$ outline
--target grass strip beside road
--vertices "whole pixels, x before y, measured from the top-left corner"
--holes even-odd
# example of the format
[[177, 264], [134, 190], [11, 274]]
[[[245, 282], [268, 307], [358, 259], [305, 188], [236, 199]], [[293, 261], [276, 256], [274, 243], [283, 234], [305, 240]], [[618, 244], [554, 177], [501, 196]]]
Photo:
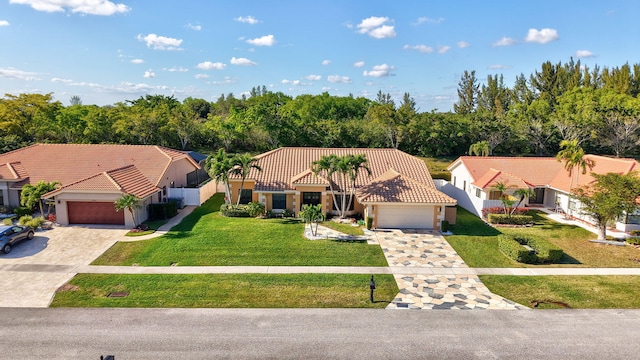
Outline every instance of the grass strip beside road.
[[[488, 287], [491, 292], [526, 306], [530, 306], [531, 300], [544, 301], [555, 301], [564, 303], [575, 309], [614, 309], [618, 308], [633, 309], [640, 308], [640, 277], [636, 276], [514, 276], [480, 275], [481, 281]], [[545, 303], [541, 303], [539, 309], [561, 308], [561, 306]]]
[[[369, 285], [370, 275], [350, 274], [284, 274], [280, 275], [252, 274], [209, 274], [187, 275], [180, 274], [162, 275], [125, 275], [79, 274], [57, 292], [50, 307], [129, 307], [152, 308], [385, 308], [399, 291], [392, 275], [375, 275], [376, 286], [374, 303], [369, 303]], [[118, 298], [106, 297], [113, 292], [129, 292], [129, 296]]]
[[296, 219], [277, 219], [231, 218], [224, 217], [218, 212], [223, 200], [222, 194], [217, 194], [197, 209], [162, 237], [136, 242], [119, 242], [97, 259], [92, 265], [115, 265], [126, 266], [136, 264], [143, 266], [167, 266], [174, 264], [181, 266], [367, 266], [389, 266], [380, 247], [356, 241], [319, 240], [311, 241], [304, 237], [304, 224]]

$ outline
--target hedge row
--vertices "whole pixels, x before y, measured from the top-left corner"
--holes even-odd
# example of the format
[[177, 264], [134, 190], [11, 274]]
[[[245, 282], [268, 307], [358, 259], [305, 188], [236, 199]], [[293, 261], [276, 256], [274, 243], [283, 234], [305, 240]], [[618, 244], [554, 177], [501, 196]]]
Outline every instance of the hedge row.
[[173, 201], [168, 201], [170, 202], [163, 203], [149, 204], [149, 220], [158, 220], [162, 219], [162, 220], [171, 218], [177, 215], [177, 203]]
[[[490, 207], [486, 208], [482, 208], [482, 214], [485, 219], [489, 214], [504, 214], [504, 208], [502, 207]], [[512, 210], [514, 215], [524, 215], [528, 213], [531, 209], [527, 207], [519, 207], [514, 210], [513, 208], [507, 208], [507, 211], [511, 212]]]
[[489, 214], [487, 219], [489, 223], [494, 224], [500, 224], [521, 225], [525, 225], [533, 223], [533, 216], [529, 215], [518, 215], [496, 214]]
[[250, 215], [246, 205], [223, 204], [222, 206], [221, 204], [220, 210], [221, 214], [226, 217], [250, 217]]
[[[556, 263], [563, 257], [563, 251], [555, 245], [541, 238], [525, 237], [516, 237], [505, 235], [504, 234], [499, 236], [498, 241], [499, 248], [501, 252], [512, 259], [519, 262], [531, 264], [542, 263]], [[522, 245], [527, 245], [533, 249], [533, 252], [527, 249]]]

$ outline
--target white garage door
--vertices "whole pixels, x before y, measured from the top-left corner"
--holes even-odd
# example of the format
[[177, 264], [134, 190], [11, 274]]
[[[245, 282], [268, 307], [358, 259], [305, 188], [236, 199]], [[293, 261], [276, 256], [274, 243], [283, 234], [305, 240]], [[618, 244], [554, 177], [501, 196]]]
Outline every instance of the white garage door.
[[430, 229], [434, 229], [434, 206], [416, 205], [379, 205], [377, 217], [377, 228], [407, 228]]

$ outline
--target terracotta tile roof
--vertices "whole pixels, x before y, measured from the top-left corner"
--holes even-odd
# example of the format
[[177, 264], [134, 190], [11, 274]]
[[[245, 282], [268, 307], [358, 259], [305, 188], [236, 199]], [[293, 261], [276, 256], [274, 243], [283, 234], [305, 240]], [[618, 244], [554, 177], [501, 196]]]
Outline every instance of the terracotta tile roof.
[[398, 202], [407, 203], [433, 203], [455, 205], [457, 201], [434, 188], [433, 188], [405, 176], [392, 169], [388, 171], [372, 181], [372, 182], [357, 189], [357, 198], [362, 203]]
[[16, 181], [24, 178], [24, 169], [19, 162], [0, 164], [0, 179], [7, 181]]
[[473, 185], [478, 187], [482, 189], [486, 189], [491, 188], [495, 186], [499, 183], [503, 183], [506, 187], [517, 188], [521, 189], [534, 187], [536, 186], [519, 177], [496, 169], [489, 169], [481, 178], [472, 183]]
[[43, 196], [44, 198], [48, 198], [65, 191], [103, 192], [118, 192], [135, 195], [140, 198], [144, 198], [157, 192], [160, 189], [154, 185], [133, 165], [100, 173], [64, 186]]
[[[625, 158], [615, 158], [590, 154], [585, 156], [585, 159], [594, 161], [594, 167], [591, 169], [587, 168], [587, 174], [582, 174], [578, 168], [578, 174], [574, 174], [574, 180], [572, 185], [572, 189], [592, 183], [594, 180], [590, 173], [603, 174], [610, 173], [627, 174], [633, 171], [640, 171], [640, 164], [635, 159]], [[549, 183], [549, 187], [568, 192], [569, 190], [570, 180], [569, 172], [563, 168], [554, 177]]]
[[28, 182], [41, 180], [48, 181], [59, 181], [63, 186], [107, 171], [133, 165], [143, 174], [147, 180], [155, 185], [159, 182], [171, 162], [184, 158], [193, 163], [195, 168], [200, 167], [186, 154], [179, 151], [158, 146], [138, 145], [79, 144], [37, 144], [0, 155], [0, 164], [19, 162], [24, 170], [20, 178], [28, 178]]
[[[405, 199], [415, 201], [411, 199], [429, 202], [432, 198], [438, 203], [455, 201], [437, 190], [426, 165], [422, 160], [398, 150], [394, 149], [348, 148], [317, 148], [292, 147], [288, 148], [281, 148], [256, 156], [259, 166], [263, 169], [262, 173], [252, 168], [247, 179], [255, 179], [254, 191], [279, 191], [294, 190], [296, 184], [310, 184], [327, 185], [327, 179], [312, 174], [310, 167], [312, 162], [319, 159], [323, 156], [334, 154], [338, 156], [364, 154], [368, 161], [368, 165], [371, 171], [371, 176], [367, 175], [366, 171], [362, 170], [357, 180], [356, 187], [360, 188], [369, 185], [367, 194], [389, 199]], [[384, 191], [374, 192], [372, 186], [372, 182], [377, 180], [391, 169], [401, 176], [399, 180], [387, 179], [391, 181], [396, 181], [398, 185], [405, 184], [406, 194], [384, 195]], [[426, 189], [431, 189], [433, 194], [426, 196]], [[393, 185], [391, 183], [378, 183], [377, 186]], [[336, 184], [335, 191], [343, 191]]]

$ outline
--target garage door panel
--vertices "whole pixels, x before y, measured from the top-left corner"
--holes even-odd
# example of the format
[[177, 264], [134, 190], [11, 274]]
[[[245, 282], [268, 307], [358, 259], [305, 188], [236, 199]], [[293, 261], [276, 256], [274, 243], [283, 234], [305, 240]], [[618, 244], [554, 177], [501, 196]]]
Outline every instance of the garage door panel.
[[70, 224], [96, 224], [119, 225], [124, 225], [124, 211], [116, 212], [113, 202], [68, 202], [67, 207], [68, 215]]
[[414, 205], [379, 205], [377, 216], [377, 228], [408, 228], [433, 229], [434, 215], [434, 206]]

